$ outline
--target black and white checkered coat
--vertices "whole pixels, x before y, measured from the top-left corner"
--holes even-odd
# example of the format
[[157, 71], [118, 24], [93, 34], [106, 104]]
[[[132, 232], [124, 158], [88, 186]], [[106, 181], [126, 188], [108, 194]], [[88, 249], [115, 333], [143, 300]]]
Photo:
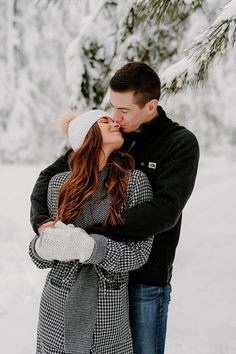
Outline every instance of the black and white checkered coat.
[[[129, 321], [128, 272], [142, 266], [147, 260], [151, 250], [153, 238], [151, 237], [144, 241], [134, 243], [116, 242], [106, 238], [106, 248], [101, 260], [95, 253], [93, 264], [82, 264], [78, 262], [70, 263], [55, 261], [50, 262], [42, 259], [37, 255], [34, 249], [34, 240], [30, 246], [30, 255], [34, 263], [40, 268], [52, 268], [47, 277], [41, 299], [40, 307], [37, 344], [37, 354], [71, 354], [65, 350], [65, 312], [67, 297], [73, 285], [79, 279], [78, 275], [83, 267], [94, 267], [98, 275], [98, 288], [96, 314], [96, 322], [93, 332], [90, 350], [91, 354], [133, 354], [132, 340]], [[101, 181], [99, 189], [87, 202], [74, 226], [82, 227], [103, 221], [108, 213], [111, 200], [110, 196], [99, 202], [99, 196], [104, 195], [104, 180], [107, 174], [106, 167], [100, 174]], [[128, 197], [127, 207], [129, 208], [139, 203], [152, 199], [153, 195], [151, 187], [147, 177], [140, 171], [135, 170], [129, 178]], [[68, 177], [70, 172], [64, 172], [53, 177], [49, 185], [48, 201], [50, 214], [55, 217], [57, 211], [57, 201], [58, 191]], [[73, 353], [87, 354], [78, 348], [74, 348]], [[99, 249], [99, 236], [95, 236], [95, 240]], [[91, 314], [87, 313], [88, 319]], [[89, 278], [84, 280], [89, 282]]]

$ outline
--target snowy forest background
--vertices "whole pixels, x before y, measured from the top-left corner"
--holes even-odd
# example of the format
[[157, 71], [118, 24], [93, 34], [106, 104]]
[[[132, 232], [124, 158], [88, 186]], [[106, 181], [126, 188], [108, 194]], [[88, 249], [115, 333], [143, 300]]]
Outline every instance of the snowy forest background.
[[[105, 0], [36, 1], [18, 0], [0, 0], [0, 39], [0, 162], [33, 163], [50, 162], [59, 154], [62, 142], [56, 131], [56, 121], [59, 113], [66, 107], [76, 108], [81, 111], [100, 106], [106, 107], [106, 95], [109, 79], [114, 71], [128, 61], [137, 60], [147, 61], [159, 74], [165, 91], [169, 94], [162, 97], [161, 103], [171, 118], [185, 125], [195, 132], [200, 142], [202, 150], [217, 153], [231, 153], [235, 150], [236, 142], [235, 97], [234, 85], [236, 80], [235, 59], [236, 52], [231, 43], [221, 50], [220, 55], [211, 63], [207, 81], [196, 88], [181, 88], [189, 85], [181, 77], [176, 86], [178, 92], [174, 97], [166, 87], [166, 79], [174, 72], [167, 69], [186, 57], [185, 49], [190, 48], [195, 38], [211, 25], [220, 14], [227, 1], [223, 0], [140, 1], [128, 0], [111, 1]], [[187, 68], [189, 77], [195, 69], [194, 63], [183, 62], [173, 69], [175, 73]], [[209, 48], [203, 42], [204, 56], [208, 56]], [[235, 39], [235, 21], [229, 33]], [[228, 17], [235, 15], [231, 12]]]
[[35, 349], [39, 302], [47, 270], [37, 270], [28, 257], [28, 245], [34, 235], [29, 222], [30, 194], [39, 172], [61, 154], [65, 143], [58, 135], [56, 125], [58, 114], [68, 106], [82, 111], [100, 106], [108, 108], [107, 90], [109, 79], [114, 71], [129, 60], [142, 60], [147, 62], [159, 73], [163, 86], [161, 104], [170, 118], [183, 124], [195, 133], [200, 143], [201, 157], [195, 189], [185, 209], [180, 242], [177, 251], [172, 282], [173, 290], [169, 313], [166, 354], [236, 354], [236, 314], [235, 251], [236, 247], [235, 228], [236, 123], [235, 114], [236, 50], [234, 46], [236, 39], [236, 0], [140, 0], [0, 0], [0, 197], [2, 202], [0, 206], [0, 338], [2, 352], [9, 354], [33, 354]]

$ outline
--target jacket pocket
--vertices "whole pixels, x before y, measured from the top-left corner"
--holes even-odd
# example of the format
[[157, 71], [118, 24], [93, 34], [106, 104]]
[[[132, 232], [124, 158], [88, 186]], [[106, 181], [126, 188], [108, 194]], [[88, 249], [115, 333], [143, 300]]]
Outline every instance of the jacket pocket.
[[129, 273], [127, 272], [120, 273], [116, 273], [109, 271], [106, 270], [98, 266], [94, 266], [100, 280], [104, 283], [103, 287], [107, 288], [105, 289], [115, 290], [119, 290], [122, 285], [128, 283], [129, 275]]
[[51, 271], [49, 272], [48, 277], [53, 285], [59, 288], [61, 288], [65, 290], [69, 290], [75, 281], [79, 272], [80, 266], [79, 262], [73, 263], [61, 262], [57, 262], [53, 267]]
[[42, 342], [54, 348], [60, 349], [64, 349], [64, 312], [65, 302], [68, 292], [68, 291], [59, 287], [52, 283], [50, 277], [45, 285], [42, 295], [40, 304], [39, 319], [38, 333], [40, 338]]
[[99, 289], [99, 297], [98, 301], [99, 307], [97, 311], [97, 317], [93, 340], [95, 348], [100, 347], [117, 345], [125, 340], [128, 342], [132, 342], [131, 335], [131, 331], [129, 321], [129, 312], [128, 293], [127, 282], [119, 285], [119, 288], [111, 288], [111, 284], [100, 282]]

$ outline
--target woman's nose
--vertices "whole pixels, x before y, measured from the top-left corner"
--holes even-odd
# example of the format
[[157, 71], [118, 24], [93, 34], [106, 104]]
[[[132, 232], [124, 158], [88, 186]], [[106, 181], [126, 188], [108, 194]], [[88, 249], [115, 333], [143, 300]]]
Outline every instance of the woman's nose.
[[120, 128], [120, 125], [117, 121], [113, 120], [113, 126], [119, 128]]

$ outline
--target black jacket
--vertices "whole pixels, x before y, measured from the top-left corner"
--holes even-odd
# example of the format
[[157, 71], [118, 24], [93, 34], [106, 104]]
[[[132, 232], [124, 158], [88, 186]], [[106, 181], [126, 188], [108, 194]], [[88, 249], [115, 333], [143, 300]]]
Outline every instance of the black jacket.
[[[136, 206], [128, 210], [125, 217], [125, 224], [117, 227], [103, 227], [97, 224], [85, 230], [90, 233], [99, 233], [107, 236], [117, 241], [133, 241], [143, 239], [152, 235], [156, 235], [148, 262], [140, 269], [130, 273], [131, 282], [162, 286], [170, 281], [172, 274], [172, 268], [180, 233], [182, 211], [193, 190], [197, 171], [199, 156], [199, 146], [196, 138], [189, 130], [167, 118], [163, 109], [159, 105], [157, 118], [147, 124], [143, 124], [141, 133], [133, 133], [125, 134], [125, 140], [124, 149], [134, 157], [136, 164], [136, 168], [142, 171], [148, 176], [154, 191], [154, 200]], [[37, 226], [49, 219], [47, 207], [47, 188], [49, 181], [54, 174], [59, 173], [68, 169], [67, 159], [70, 151], [60, 158], [53, 164], [41, 172], [31, 196], [32, 207], [31, 212], [31, 221], [33, 228], [37, 233]]]

